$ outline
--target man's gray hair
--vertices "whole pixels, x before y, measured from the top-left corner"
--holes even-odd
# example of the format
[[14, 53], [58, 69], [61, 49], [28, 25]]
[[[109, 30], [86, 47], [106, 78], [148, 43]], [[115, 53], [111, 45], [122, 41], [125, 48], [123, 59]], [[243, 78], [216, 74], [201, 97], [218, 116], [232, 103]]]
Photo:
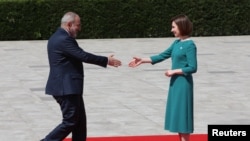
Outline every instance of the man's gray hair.
[[70, 22], [74, 22], [76, 16], [78, 16], [76, 13], [72, 12], [69, 12], [65, 13], [61, 20], [61, 24]]

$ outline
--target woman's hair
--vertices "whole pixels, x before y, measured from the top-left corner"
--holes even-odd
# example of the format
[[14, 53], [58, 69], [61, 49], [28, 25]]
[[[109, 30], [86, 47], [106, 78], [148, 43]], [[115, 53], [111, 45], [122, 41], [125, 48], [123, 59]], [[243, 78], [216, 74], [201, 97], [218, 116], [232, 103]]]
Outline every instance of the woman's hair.
[[193, 24], [192, 23], [186, 15], [182, 14], [178, 15], [172, 18], [171, 21], [171, 22], [175, 22], [178, 27], [179, 31], [180, 29], [180, 34], [183, 36], [190, 36], [192, 32], [193, 28]]

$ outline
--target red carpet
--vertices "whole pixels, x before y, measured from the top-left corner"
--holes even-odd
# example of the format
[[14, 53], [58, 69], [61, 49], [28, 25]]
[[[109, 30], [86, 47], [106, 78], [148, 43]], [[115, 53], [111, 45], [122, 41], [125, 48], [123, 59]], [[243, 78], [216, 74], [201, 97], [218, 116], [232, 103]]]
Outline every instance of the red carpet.
[[[107, 137], [88, 137], [87, 141], [179, 141], [178, 135], [152, 135], [150, 136], [123, 136]], [[207, 135], [205, 134], [192, 134], [190, 138], [190, 141], [207, 141]], [[66, 139], [63, 141], [71, 141], [71, 139]]]

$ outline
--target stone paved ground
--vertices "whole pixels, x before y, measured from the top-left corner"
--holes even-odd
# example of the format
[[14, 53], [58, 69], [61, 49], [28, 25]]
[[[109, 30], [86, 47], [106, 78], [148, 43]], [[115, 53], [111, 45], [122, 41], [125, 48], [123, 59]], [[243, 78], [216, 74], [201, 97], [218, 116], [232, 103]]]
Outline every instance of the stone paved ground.
[[[123, 62], [123, 66], [116, 68], [109, 67], [105, 69], [100, 67], [88, 64], [84, 64], [85, 68], [85, 83], [84, 96], [88, 121], [88, 136], [108, 136], [173, 134], [163, 130], [164, 118], [167, 92], [168, 90], [169, 78], [164, 76], [164, 71], [169, 68], [171, 61], [167, 60], [159, 64], [153, 66], [149, 64], [144, 65], [137, 68], [129, 68], [127, 65], [133, 56], [146, 57], [160, 52], [164, 50], [173, 42], [174, 38], [136, 38], [134, 39], [108, 39], [78, 40], [79, 44], [87, 51], [97, 54], [106, 56], [113, 54]], [[0, 113], [0, 141], [38, 141], [57, 125], [61, 119], [61, 114], [58, 105], [51, 97], [44, 94], [44, 90], [49, 70], [46, 49], [46, 45], [47, 41], [1, 41], [0, 44]], [[198, 72], [194, 75], [195, 89], [195, 133], [207, 133], [207, 124], [250, 124], [250, 94], [250, 36], [229, 36], [227, 37], [196, 37], [192, 39], [196, 42], [198, 53]]]

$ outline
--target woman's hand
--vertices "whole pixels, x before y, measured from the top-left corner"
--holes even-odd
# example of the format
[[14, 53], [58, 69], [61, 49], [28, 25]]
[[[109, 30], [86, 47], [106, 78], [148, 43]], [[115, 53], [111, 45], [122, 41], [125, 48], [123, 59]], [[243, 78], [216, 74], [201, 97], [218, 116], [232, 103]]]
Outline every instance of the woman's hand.
[[167, 70], [165, 73], [166, 76], [171, 77], [174, 75], [178, 75], [176, 74], [180, 75], [183, 74], [182, 69], [176, 69], [174, 70]]
[[168, 77], [172, 77], [170, 76], [174, 75], [174, 71], [170, 70], [167, 70], [165, 73], [165, 75]]
[[129, 63], [129, 67], [132, 67], [133, 68], [138, 66], [143, 63], [142, 60], [142, 58], [137, 57], [133, 57], [133, 61], [132, 59]]

